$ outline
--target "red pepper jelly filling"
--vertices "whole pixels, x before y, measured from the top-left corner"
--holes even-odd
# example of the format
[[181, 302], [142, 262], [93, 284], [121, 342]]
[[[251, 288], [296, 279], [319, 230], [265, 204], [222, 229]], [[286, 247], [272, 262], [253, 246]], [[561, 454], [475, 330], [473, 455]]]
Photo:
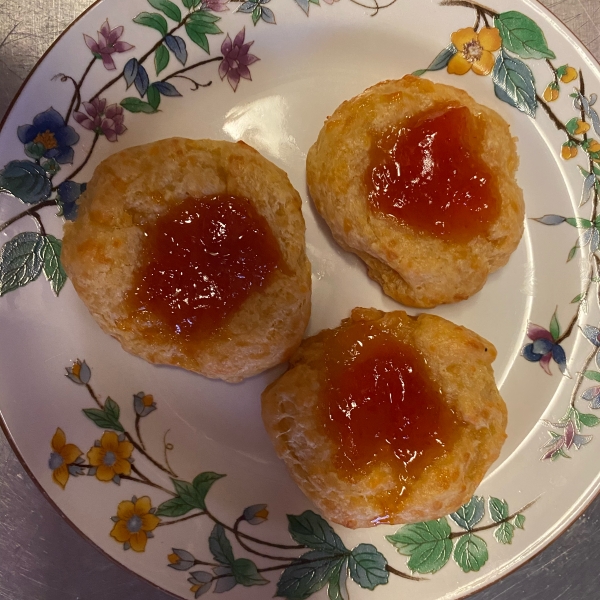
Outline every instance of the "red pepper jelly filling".
[[452, 446], [462, 422], [444, 400], [442, 391], [433, 378], [424, 356], [413, 347], [371, 324], [363, 322], [355, 322], [336, 331], [329, 341], [325, 359], [326, 379], [323, 416], [326, 434], [337, 449], [334, 462], [339, 475], [350, 482], [383, 466], [396, 484], [396, 489], [386, 497], [380, 497], [382, 518], [410, 494], [410, 483], [416, 479], [437, 459], [444, 457]]
[[249, 296], [267, 285], [272, 275], [283, 261], [280, 249], [267, 221], [246, 198], [222, 195], [189, 199], [172, 208], [144, 229], [146, 237], [132, 292], [128, 299], [132, 312], [139, 321], [149, 314], [161, 323], [159, 334], [185, 339], [209, 336], [216, 333]]
[[403, 127], [394, 126], [373, 137], [370, 153], [370, 161], [365, 177], [370, 208], [376, 213], [395, 219], [419, 231], [447, 241], [467, 242], [479, 235], [486, 235], [499, 214], [500, 202], [495, 176], [485, 162], [483, 154], [481, 119], [473, 115], [468, 108], [461, 106], [437, 106], [410, 120]]

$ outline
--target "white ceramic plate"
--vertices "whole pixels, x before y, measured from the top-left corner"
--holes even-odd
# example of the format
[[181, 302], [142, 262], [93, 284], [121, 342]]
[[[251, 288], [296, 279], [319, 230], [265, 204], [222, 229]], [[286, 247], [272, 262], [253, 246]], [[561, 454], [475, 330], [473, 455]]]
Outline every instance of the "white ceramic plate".
[[[0, 135], [1, 238], [0, 271], [0, 409], [5, 430], [26, 467], [50, 499], [80, 531], [111, 557], [149, 581], [183, 598], [226, 591], [231, 598], [310, 597], [455, 599], [488, 585], [532, 556], [563, 530], [596, 494], [599, 484], [594, 427], [600, 422], [598, 339], [598, 175], [591, 170], [600, 154], [600, 121], [593, 105], [600, 86], [598, 66], [570, 35], [533, 1], [513, 0], [509, 13], [499, 0], [484, 9], [466, 2], [438, 3], [402, 0], [376, 6], [376, 0], [327, 2], [295, 0], [232, 2], [181, 0], [101, 0], [70, 27], [39, 64], [9, 112]], [[434, 523], [351, 531], [327, 525], [292, 482], [266, 436], [260, 419], [259, 394], [283, 367], [235, 386], [213, 381], [178, 369], [153, 366], [128, 354], [99, 329], [64, 277], [58, 262], [62, 219], [55, 217], [57, 201], [71, 218], [78, 190], [101, 160], [118, 149], [172, 136], [246, 141], [286, 171], [304, 199], [308, 254], [313, 266], [313, 315], [307, 334], [338, 324], [355, 305], [398, 309], [366, 275], [361, 262], [337, 248], [306, 195], [304, 161], [324, 119], [339, 103], [377, 82], [428, 67], [432, 78], [464, 88], [507, 118], [519, 140], [520, 178], [527, 204], [526, 235], [507, 267], [492, 276], [483, 290], [470, 300], [433, 311], [489, 338], [499, 350], [494, 372], [509, 409], [508, 439], [499, 458], [467, 508]], [[487, 25], [499, 27], [503, 49], [489, 46], [474, 33], [467, 40], [495, 70], [491, 76], [449, 74], [446, 65], [454, 52], [463, 53], [464, 35], [450, 46], [453, 31]], [[106, 98], [99, 115], [78, 102]], [[321, 550], [320, 561], [293, 562], [312, 549]]]

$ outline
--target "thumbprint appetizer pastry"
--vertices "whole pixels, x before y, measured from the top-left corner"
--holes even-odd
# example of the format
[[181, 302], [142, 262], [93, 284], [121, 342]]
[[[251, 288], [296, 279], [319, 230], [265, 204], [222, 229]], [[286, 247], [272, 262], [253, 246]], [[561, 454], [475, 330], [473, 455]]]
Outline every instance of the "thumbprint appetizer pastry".
[[329, 226], [335, 239], [343, 248], [356, 254], [366, 263], [369, 276], [380, 284], [386, 294], [406, 305], [426, 308], [466, 299], [481, 289], [489, 274], [506, 264], [523, 233], [524, 207], [522, 192], [515, 179], [519, 161], [515, 142], [504, 119], [494, 111], [477, 103], [463, 90], [411, 76], [399, 80], [382, 82], [340, 105], [325, 123], [307, 158], [307, 180], [310, 193], [317, 209]]
[[408, 316], [404, 311], [386, 312], [358, 307], [337, 329], [325, 330], [305, 340], [291, 360], [289, 370], [265, 390], [262, 396], [262, 417], [277, 452], [304, 493], [316, 504], [326, 518], [350, 528], [433, 520], [455, 511], [470, 499], [491, 464], [497, 459], [506, 436], [507, 409], [496, 387], [492, 367], [497, 352], [491, 344], [473, 332], [434, 315]]
[[77, 292], [103, 330], [118, 339], [124, 349], [153, 363], [173, 365], [230, 382], [238, 382], [286, 360], [299, 345], [310, 316], [311, 268], [305, 253], [305, 229], [300, 198], [285, 173], [246, 144], [174, 138], [124, 150], [100, 163], [80, 200], [79, 215], [75, 222], [65, 224], [62, 260]]

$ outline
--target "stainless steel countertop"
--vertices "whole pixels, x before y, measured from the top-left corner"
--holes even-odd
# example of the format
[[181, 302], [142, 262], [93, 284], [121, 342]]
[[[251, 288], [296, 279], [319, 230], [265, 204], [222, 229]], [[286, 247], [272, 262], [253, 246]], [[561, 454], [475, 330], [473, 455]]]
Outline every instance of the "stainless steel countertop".
[[[65, 522], [43, 497], [26, 473], [0, 431], [0, 599], [21, 600], [104, 600], [108, 598], [135, 600], [166, 600], [172, 597], [133, 575], [107, 559]], [[564, 535], [523, 567], [491, 587], [473, 596], [473, 600], [500, 600], [513, 599], [544, 600], [600, 598], [600, 543], [600, 498], [598, 498]], [[4, 114], [22, 82], [46, 49], [77, 16], [91, 4], [92, 0], [0, 0], [0, 117]], [[540, 0], [571, 29], [600, 61], [600, 0]]]

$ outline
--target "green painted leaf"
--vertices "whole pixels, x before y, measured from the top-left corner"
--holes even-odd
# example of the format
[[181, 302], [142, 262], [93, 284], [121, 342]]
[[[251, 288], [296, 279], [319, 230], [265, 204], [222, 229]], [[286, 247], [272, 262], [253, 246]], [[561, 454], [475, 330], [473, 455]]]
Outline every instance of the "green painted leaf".
[[222, 525], [216, 524], [211, 533], [209, 539], [209, 548], [215, 560], [221, 564], [233, 566], [234, 562], [234, 557], [231, 544], [226, 536], [225, 530]]
[[457, 511], [449, 515], [456, 524], [463, 529], [470, 530], [478, 523], [479, 523], [485, 514], [485, 505], [483, 497], [473, 496], [469, 502], [464, 505]]
[[133, 20], [134, 22], [154, 29], [161, 33], [162, 36], [166, 36], [168, 31], [168, 26], [166, 21], [164, 17], [157, 13], [142, 12], [136, 16]]
[[194, 22], [202, 22], [213, 23], [222, 19], [218, 16], [206, 10], [201, 10], [195, 12], [190, 15], [190, 20]]
[[43, 259], [43, 270], [46, 277], [49, 282], [54, 293], [58, 296], [61, 290], [64, 286], [68, 278], [60, 260], [62, 245], [62, 241], [51, 235], [44, 236]]
[[207, 37], [205, 33], [198, 31], [199, 28], [195, 27], [194, 24], [188, 21], [185, 26], [186, 31], [191, 41], [193, 42], [201, 48], [207, 53], [210, 53], [209, 47], [209, 43]]
[[[579, 127], [579, 122], [577, 117], [574, 117], [565, 124], [565, 126], [567, 130], [571, 135], [575, 135], [575, 133], [578, 129]], [[580, 170], [584, 171], [580, 166]], [[586, 174], [589, 175], [589, 173]]]
[[84, 414], [99, 427], [103, 429], [116, 430], [114, 431], [125, 432], [121, 424], [113, 419], [105, 410], [97, 409], [83, 409]]
[[362, 588], [372, 590], [379, 585], [387, 584], [389, 575], [386, 569], [387, 561], [383, 555], [372, 545], [363, 543], [358, 545], [352, 550], [348, 561], [350, 576], [354, 582], [361, 586]]
[[147, 94], [148, 102], [153, 109], [156, 110], [160, 104], [161, 100], [161, 96], [159, 91], [154, 83], [148, 87]]
[[202, 0], [182, 0], [183, 2], [184, 7], [189, 9], [191, 8], [195, 8], [200, 5], [200, 4]]
[[219, 27], [214, 23], [220, 18], [205, 11], [199, 11], [194, 13], [190, 19], [185, 25], [186, 31], [191, 40], [199, 46], [206, 52], [209, 53], [209, 43], [206, 35], [212, 35], [222, 33]]
[[248, 587], [259, 585], [264, 585], [270, 582], [260, 574], [255, 564], [249, 559], [242, 558], [234, 561], [232, 565], [233, 576], [238, 584]]
[[496, 528], [494, 532], [494, 536], [499, 543], [504, 544], [511, 544], [514, 536], [514, 532], [515, 528], [513, 524], [509, 522], [503, 522], [500, 526]]
[[4, 244], [0, 250], [0, 296], [24, 286], [33, 281], [40, 275], [44, 262], [44, 241], [42, 236], [35, 232], [21, 232]]
[[37, 164], [30, 161], [10, 161], [0, 173], [0, 191], [6, 192], [11, 194], [25, 203], [30, 204], [36, 204], [50, 197], [52, 185], [47, 173], [44, 168]]
[[226, 476], [225, 475], [212, 472], [203, 472], [195, 477], [192, 483], [192, 486], [195, 491], [195, 497], [203, 510], [206, 509], [205, 499], [214, 482]]
[[576, 297], [571, 300], [571, 303], [577, 303], [581, 301], [585, 294], [581, 293], [576, 296]]
[[515, 517], [513, 522], [516, 528], [523, 529], [524, 529], [524, 525], [526, 517], [522, 514], [517, 514]]
[[482, 538], [474, 534], [470, 533], [458, 539], [453, 555], [454, 559], [463, 571], [466, 573], [473, 571], [479, 571], [489, 558], [487, 544]]
[[572, 414], [573, 419], [576, 432], [580, 432], [582, 428], [582, 425], [580, 417], [581, 413], [575, 409], [571, 409], [568, 414]]
[[449, 539], [451, 534], [451, 530], [445, 517], [441, 519], [402, 526], [394, 535], [386, 536], [387, 541], [394, 545], [399, 553], [406, 556], [410, 556], [416, 548], [423, 544], [440, 540]]
[[577, 243], [576, 245], [572, 247], [568, 255], [567, 262], [569, 262], [575, 257], [578, 247]]
[[262, 6], [258, 5], [253, 9], [252, 14], [252, 21], [255, 26], [257, 26], [256, 25], [260, 19], [261, 15], [261, 7]]
[[178, 517], [186, 514], [196, 507], [191, 506], [179, 497], [175, 497], [162, 503], [158, 506], [156, 514], [157, 516], [172, 517]]
[[560, 337], [561, 331], [560, 325], [558, 319], [556, 311], [555, 311], [551, 319], [550, 326], [549, 330], [552, 336], [554, 341], [555, 341]]
[[188, 504], [196, 508], [204, 509], [204, 506], [198, 506], [196, 492], [194, 488], [191, 483], [181, 480], [171, 478], [176, 492], [179, 497]]
[[129, 97], [122, 100], [120, 104], [123, 108], [133, 113], [155, 113], [156, 111], [150, 104], [139, 99], [134, 97]]
[[593, 223], [589, 220], [581, 218], [567, 218], [566, 221], [569, 225], [579, 228], [587, 229], [591, 227]]
[[590, 370], [586, 370], [583, 374], [585, 378], [598, 382], [600, 382], [600, 372]]
[[539, 26], [531, 19], [522, 13], [515, 11], [509, 11], [498, 15], [495, 19], [495, 25], [499, 30], [503, 45], [508, 50], [516, 54], [525, 59], [552, 59], [556, 58], [555, 54], [549, 49], [543, 32]]
[[166, 16], [175, 21], [179, 23], [182, 17], [181, 12], [178, 6], [169, 0], [148, 0], [148, 1], [152, 7], [163, 12]]
[[303, 555], [284, 570], [277, 584], [277, 591], [276, 596], [295, 600], [304, 600], [324, 587], [331, 579], [335, 577], [348, 557], [339, 556], [327, 551], [317, 550], [311, 550]]
[[584, 425], [588, 427], [596, 427], [600, 422], [600, 418], [599, 418], [592, 414], [583, 413], [579, 413], [579, 421]]
[[404, 526], [394, 534], [385, 538], [394, 545], [399, 553], [410, 557], [407, 564], [412, 571], [424, 574], [437, 572], [447, 563], [452, 553], [453, 544], [450, 539], [451, 531], [446, 519], [442, 518], [436, 521], [423, 522]]
[[288, 521], [288, 529], [292, 537], [297, 543], [308, 547], [315, 550], [322, 550], [337, 553], [350, 553], [344, 545], [341, 539], [335, 532], [326, 520], [312, 511], [308, 510], [299, 515], [287, 515]]
[[527, 65], [518, 59], [509, 55], [503, 48], [496, 60], [492, 75], [496, 97], [523, 112], [531, 117], [535, 117], [537, 106], [537, 94], [533, 74]]
[[348, 563], [347, 559], [343, 559], [331, 574], [328, 587], [328, 596], [329, 600], [349, 600], [349, 595], [347, 587], [348, 569]]
[[497, 523], [505, 519], [509, 516], [509, 512], [508, 505], [505, 501], [494, 497], [490, 497], [488, 503], [490, 515], [493, 521]]
[[407, 565], [411, 571], [423, 574], [435, 573], [445, 566], [452, 555], [453, 543], [450, 539], [446, 539], [433, 542], [424, 543], [414, 550], [407, 563]]
[[[170, 54], [167, 48], [163, 44], [156, 49], [155, 54], [155, 66], [156, 74], [158, 75], [168, 66], [170, 58]], [[155, 108], [158, 106], [154, 106], [149, 99], [150, 104]]]
[[120, 409], [117, 403], [108, 396], [104, 406], [104, 410], [108, 417], [114, 421], [118, 423], [120, 415]]
[[457, 52], [456, 47], [452, 44], [443, 49], [430, 64], [427, 68], [416, 71], [412, 73], [415, 76], [421, 76], [427, 72], [432, 71], [437, 71], [442, 69], [446, 67], [451, 59]]

